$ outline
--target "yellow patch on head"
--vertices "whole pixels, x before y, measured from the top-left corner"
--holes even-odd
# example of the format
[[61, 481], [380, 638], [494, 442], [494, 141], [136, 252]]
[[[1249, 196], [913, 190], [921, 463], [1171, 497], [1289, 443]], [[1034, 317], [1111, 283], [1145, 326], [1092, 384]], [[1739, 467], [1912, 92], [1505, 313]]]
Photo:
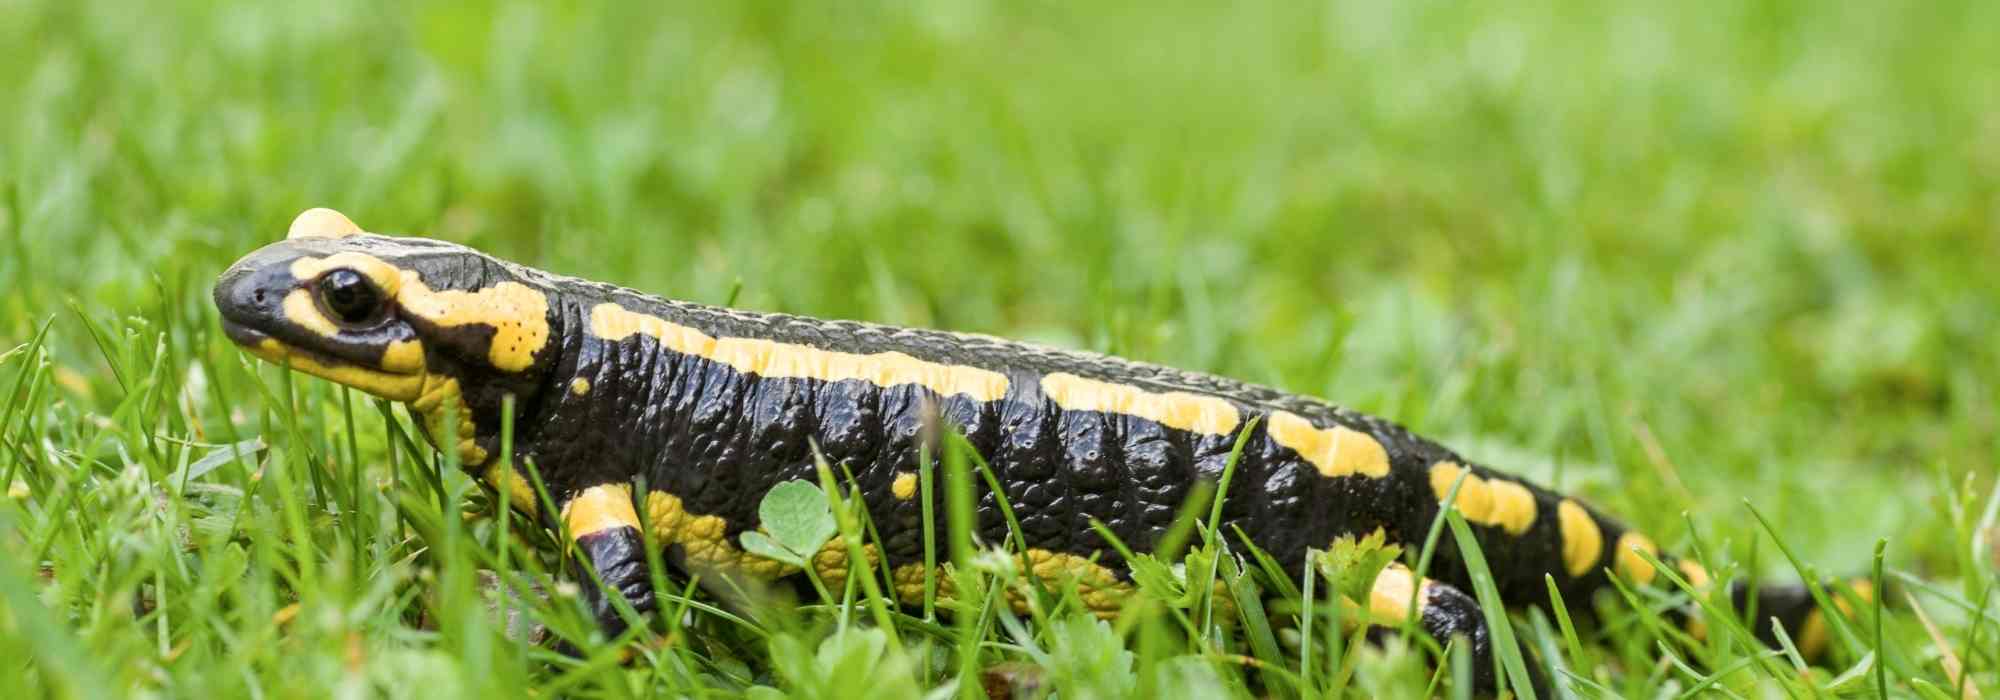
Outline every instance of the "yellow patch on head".
[[342, 214], [334, 210], [326, 208], [312, 208], [301, 213], [292, 221], [287, 234], [287, 239], [312, 238], [338, 238], [363, 233], [361, 228]]
[[1390, 465], [1386, 450], [1370, 435], [1338, 424], [1326, 429], [1317, 428], [1307, 419], [1286, 411], [1277, 411], [1270, 415], [1266, 430], [1271, 439], [1280, 445], [1292, 449], [1313, 465], [1325, 477], [1338, 477], [1358, 474], [1376, 478], [1387, 476]]
[[944, 396], [962, 394], [981, 401], [995, 401], [1005, 396], [1009, 384], [1005, 375], [981, 368], [928, 362], [900, 352], [861, 354], [825, 350], [808, 346], [754, 338], [712, 337], [701, 331], [646, 314], [630, 311], [614, 303], [601, 303], [591, 310], [591, 333], [601, 338], [615, 342], [637, 334], [651, 335], [667, 349], [717, 362], [744, 373], [773, 378], [801, 378], [825, 381], [862, 380], [884, 387], [916, 384]]
[[422, 344], [419, 340], [401, 340], [392, 342], [385, 348], [381, 361], [382, 368], [387, 371], [406, 374], [417, 374], [426, 370], [426, 361]]
[[1654, 566], [1637, 552], [1643, 551], [1648, 554], [1657, 554], [1657, 547], [1649, 538], [1635, 532], [1627, 532], [1621, 535], [1615, 546], [1614, 563], [1618, 573], [1641, 585], [1648, 584], [1653, 580], [1657, 572]]
[[400, 293], [404, 272], [395, 266], [374, 256], [356, 252], [342, 252], [326, 257], [302, 257], [292, 261], [288, 271], [294, 279], [303, 282], [315, 279], [329, 270], [342, 269], [352, 270], [368, 279], [382, 294], [384, 298], [394, 298]]
[[395, 401], [411, 401], [422, 393], [426, 381], [424, 376], [395, 374], [347, 364], [332, 365], [323, 363], [312, 356], [297, 352], [275, 339], [266, 338], [254, 346], [244, 346], [245, 352], [270, 362], [358, 389], [383, 398]]
[[308, 291], [304, 289], [294, 289], [286, 295], [282, 305], [282, 312], [288, 321], [320, 336], [330, 338], [337, 336], [341, 330], [321, 312]]
[[592, 388], [590, 380], [584, 377], [576, 377], [570, 383], [570, 389], [571, 393], [577, 396], [583, 396], [588, 394]]
[[1052, 373], [1040, 381], [1042, 392], [1064, 410], [1099, 412], [1138, 417], [1177, 429], [1208, 435], [1228, 435], [1234, 431], [1240, 420], [1239, 412], [1233, 404], [1221, 398], [1184, 392], [1157, 393], [1126, 385], [1094, 380], [1066, 373]]
[[550, 334], [547, 316], [549, 307], [547, 294], [520, 283], [509, 281], [474, 291], [449, 290], [433, 291], [414, 271], [402, 271], [402, 288], [397, 297], [399, 306], [405, 312], [437, 326], [450, 327], [478, 325], [494, 329], [487, 360], [493, 368], [507, 372], [520, 372], [533, 364], [533, 355], [547, 344]]
[[918, 475], [910, 472], [904, 472], [897, 475], [891, 485], [892, 496], [900, 500], [909, 500], [915, 497], [919, 484]]
[[562, 506], [563, 519], [572, 537], [578, 538], [622, 527], [639, 528], [640, 522], [633, 506], [630, 486], [625, 484], [612, 484], [590, 487], [580, 492]]
[[1596, 521], [1581, 505], [1570, 499], [1564, 499], [1558, 505], [1557, 512], [1559, 529], [1562, 541], [1562, 552], [1566, 571], [1572, 578], [1585, 576], [1594, 568], [1602, 554], [1603, 539], [1601, 530]]

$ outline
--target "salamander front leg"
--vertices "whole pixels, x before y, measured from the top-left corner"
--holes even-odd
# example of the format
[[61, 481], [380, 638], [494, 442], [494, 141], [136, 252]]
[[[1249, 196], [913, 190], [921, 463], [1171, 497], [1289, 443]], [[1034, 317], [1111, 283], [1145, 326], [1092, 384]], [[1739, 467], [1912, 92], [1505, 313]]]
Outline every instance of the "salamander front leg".
[[[1492, 641], [1481, 608], [1473, 597], [1449, 584], [1426, 578], [1418, 581], [1409, 569], [1400, 564], [1392, 564], [1379, 574], [1372, 586], [1368, 606], [1372, 618], [1380, 625], [1397, 625], [1408, 616], [1412, 593], [1416, 593], [1418, 625], [1429, 635], [1441, 643], [1449, 642], [1455, 637], [1463, 639], [1468, 648], [1472, 666], [1474, 686], [1479, 692], [1492, 692], [1497, 688], [1492, 652]], [[1539, 696], [1547, 696], [1546, 680], [1531, 664], [1530, 674]]]
[[654, 611], [655, 603], [639, 520], [633, 505], [631, 487], [623, 483], [594, 486], [577, 493], [562, 506], [563, 520], [580, 553], [579, 564], [590, 567], [596, 574], [595, 582], [586, 571], [576, 571], [586, 604], [606, 636], [615, 638], [627, 629], [627, 624], [610, 595], [619, 595], [642, 617]]

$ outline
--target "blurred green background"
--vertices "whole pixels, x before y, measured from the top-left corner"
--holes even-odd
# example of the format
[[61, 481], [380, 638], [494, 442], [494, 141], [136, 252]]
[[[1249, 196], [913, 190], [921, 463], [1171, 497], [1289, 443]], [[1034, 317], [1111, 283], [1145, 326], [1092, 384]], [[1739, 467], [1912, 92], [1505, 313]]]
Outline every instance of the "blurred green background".
[[[0, 346], [14, 347], [48, 318], [63, 400], [81, 416], [111, 410], [117, 383], [71, 308], [106, 323], [153, 308], [207, 315], [207, 283], [233, 258], [281, 235], [291, 216], [312, 205], [338, 208], [370, 230], [451, 239], [535, 266], [679, 298], [747, 307], [1006, 335], [1116, 353], [1273, 384], [1393, 418], [1497, 465], [1573, 489], [1673, 542], [1685, 542], [1688, 521], [1740, 551], [1756, 530], [1741, 500], [1754, 502], [1808, 559], [1831, 570], [1861, 570], [1876, 537], [1891, 536], [1890, 565], [1930, 576], [1954, 576], [1940, 482], [1990, 478], [2000, 441], [1994, 398], [2000, 375], [2000, 83], [2000, 3], [1620, 2], [988, 3], [703, 4], [50, 2], [0, 1]], [[180, 330], [195, 350], [230, 357], [210, 321]]]

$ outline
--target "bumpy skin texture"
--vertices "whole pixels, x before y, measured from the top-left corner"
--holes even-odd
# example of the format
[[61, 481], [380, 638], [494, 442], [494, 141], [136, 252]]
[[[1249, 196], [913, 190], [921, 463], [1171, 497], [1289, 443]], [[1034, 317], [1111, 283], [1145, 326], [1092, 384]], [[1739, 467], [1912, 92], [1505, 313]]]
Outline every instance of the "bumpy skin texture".
[[[630, 605], [634, 613], [643, 616], [656, 610], [656, 604], [650, 578], [646, 573], [647, 561], [643, 537], [637, 528], [621, 527], [576, 537], [577, 545], [583, 556], [579, 563], [588, 563], [605, 586], [584, 585], [586, 603], [607, 636], [614, 637], [624, 632], [628, 624], [607, 594], [614, 591]], [[577, 578], [589, 584], [591, 572], [577, 571]]]
[[[1502, 596], [1509, 604], [1546, 604], [1545, 575], [1572, 601], [1586, 600], [1614, 571], [1644, 580], [1654, 576], [1631, 552], [1626, 527], [1581, 504], [1481, 465], [1389, 422], [1314, 399], [1209, 375], [990, 337], [741, 311], [661, 299], [598, 283], [551, 275], [437, 241], [298, 229], [293, 239], [253, 252], [222, 275], [214, 294], [231, 338], [258, 355], [398, 400], [431, 419], [450, 404], [470, 417], [461, 453], [474, 474], [496, 458], [501, 399], [517, 399], [514, 464], [536, 463], [562, 511], [537, 514], [548, 524], [594, 522], [577, 542], [604, 582], [644, 613], [653, 608], [639, 527], [661, 528], [668, 560], [683, 565], [755, 561], [733, 550], [741, 532], [757, 528], [759, 499], [778, 482], [815, 478], [813, 444], [857, 479], [892, 568], [922, 563], [921, 507], [908, 485], [926, 442], [935, 456], [940, 430], [959, 431], [988, 460], [1034, 551], [1092, 559], [1122, 579], [1122, 560], [1089, 525], [1099, 520], [1136, 552], [1152, 550], [1196, 482], [1218, 480], [1241, 430], [1250, 430], [1223, 512], [1226, 532], [1238, 527], [1293, 575], [1302, 574], [1308, 548], [1325, 548], [1337, 538], [1382, 530], [1391, 542], [1418, 546], [1439, 511], [1441, 491], [1461, 468], [1471, 472], [1460, 496]], [[1434, 636], [1466, 635], [1483, 651], [1488, 637], [1455, 542], [1441, 539], [1418, 618]], [[324, 269], [359, 268], [389, 297], [379, 317], [330, 323], [311, 305]], [[995, 494], [976, 482], [978, 536], [995, 544], [1008, 534]], [[634, 482], [650, 490], [613, 514], [579, 493]], [[1796, 589], [1769, 587], [1762, 598], [1789, 623], [1805, 615]], [[590, 603], [609, 633], [625, 624], [597, 590]], [[594, 503], [589, 513], [571, 513], [572, 499]], [[434, 443], [442, 422], [425, 420]]]
[[[1088, 525], [1098, 519], [1135, 551], [1150, 551], [1197, 480], [1218, 480], [1236, 435], [1201, 435], [1126, 414], [1063, 410], [1041, 392], [1040, 379], [1057, 371], [1117, 384], [1219, 397], [1233, 404], [1245, 419], [1259, 418], [1239, 463], [1223, 516], [1296, 575], [1302, 572], [1307, 547], [1324, 548], [1336, 538], [1384, 529], [1392, 542], [1420, 541], [1440, 507], [1428, 479], [1431, 464], [1464, 459], [1391, 423], [1257, 386], [1107, 357], [1035, 347], [992, 338], [734, 311], [588, 287], [566, 289], [560, 312], [564, 327], [588, 327], [589, 309], [607, 301], [716, 336], [757, 338], [859, 354], [898, 352], [933, 362], [986, 368], [1008, 376], [1008, 394], [998, 402], [940, 395], [914, 384], [887, 388], [865, 381], [757, 377], [710, 360], [665, 349], [653, 338], [637, 334], [613, 343], [586, 333], [568, 333], [535, 423], [518, 438], [560, 491], [644, 475], [652, 487], [678, 494], [689, 511], [724, 517], [730, 538], [756, 526], [758, 501], [769, 488], [788, 479], [815, 479], [810, 445], [816, 442], [829, 460], [853, 470], [895, 566], [922, 561], [917, 505], [890, 493], [896, 475], [915, 471], [928, 414], [962, 434], [991, 463], [1032, 547], [1089, 556], [1116, 570], [1123, 563]], [[1343, 425], [1369, 434], [1387, 450], [1391, 469], [1387, 477], [1324, 477], [1297, 453], [1267, 437], [1268, 413], [1287, 410], [1323, 426]], [[1532, 486], [1540, 515], [1525, 536], [1512, 536], [1495, 527], [1475, 526], [1504, 596], [1518, 600], [1544, 596], [1542, 574], [1563, 571], [1555, 518], [1558, 496]], [[989, 542], [1001, 542], [1007, 527], [994, 497], [980, 483], [978, 533]], [[1466, 581], [1454, 546], [1446, 540], [1431, 576], [1455, 584]], [[1602, 570], [1579, 578], [1559, 577], [1572, 593], [1602, 585]], [[1600, 516], [1605, 562], [1624, 528]], [[593, 388], [582, 397], [558, 390], [578, 376]], [[1482, 477], [1507, 478], [1475, 465]]]

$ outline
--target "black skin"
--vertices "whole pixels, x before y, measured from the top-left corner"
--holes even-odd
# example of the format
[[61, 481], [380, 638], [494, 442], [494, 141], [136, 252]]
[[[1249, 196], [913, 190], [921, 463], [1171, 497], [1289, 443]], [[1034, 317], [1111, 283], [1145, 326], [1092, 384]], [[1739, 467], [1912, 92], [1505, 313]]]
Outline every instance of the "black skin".
[[[627, 630], [627, 623], [613, 599], [613, 595], [621, 596], [642, 619], [656, 610], [655, 596], [647, 568], [648, 564], [641, 532], [633, 527], [617, 527], [576, 537], [581, 556], [578, 563], [590, 567], [592, 571], [576, 571], [577, 578], [587, 584], [582, 587], [585, 603], [607, 638], [615, 638]], [[593, 573], [603, 585], [592, 585], [591, 578]]]
[[[896, 475], [916, 471], [922, 446], [936, 456], [940, 429], [958, 431], [988, 460], [1031, 547], [1092, 557], [1123, 576], [1122, 560], [1089, 525], [1095, 518], [1135, 551], [1151, 551], [1196, 483], [1219, 479], [1237, 435], [1200, 435], [1127, 414], [1064, 410], [1042, 394], [1040, 379], [1057, 371], [1158, 393], [1183, 392], [1228, 400], [1251, 431], [1224, 505], [1224, 533], [1239, 528], [1293, 576], [1303, 574], [1307, 549], [1380, 530], [1394, 543], [1419, 547], [1441, 507], [1428, 479], [1431, 465], [1451, 460], [1483, 478], [1520, 482], [1533, 493], [1538, 511], [1532, 526], [1518, 537], [1498, 527], [1472, 526], [1507, 605], [1547, 605], [1546, 576], [1552, 576], [1567, 601], [1584, 601], [1604, 586], [1623, 525], [1585, 506], [1603, 534], [1598, 567], [1578, 577], [1566, 574], [1556, 513], [1560, 495], [1476, 463], [1388, 421], [1314, 399], [1232, 380], [1093, 354], [1049, 349], [996, 338], [740, 311], [667, 300], [513, 265], [456, 245], [415, 239], [358, 236], [342, 239], [287, 241], [253, 253], [224, 274], [215, 296], [232, 337], [246, 343], [268, 336], [364, 367], [371, 360], [367, 341], [336, 347], [285, 322], [275, 307], [286, 289], [313, 281], [291, 280], [285, 264], [300, 256], [359, 250], [418, 273], [432, 290], [477, 290], [516, 281], [547, 295], [549, 338], [525, 371], [505, 372], [485, 364], [495, 329], [478, 325], [438, 327], [388, 312], [382, 326], [356, 330], [357, 338], [421, 338], [431, 371], [460, 379], [483, 449], [496, 452], [502, 397], [517, 398], [515, 465], [534, 462], [560, 505], [590, 486], [639, 483], [681, 497], [688, 512], [724, 517], [730, 541], [757, 525], [757, 503], [772, 486], [792, 479], [816, 480], [811, 444], [854, 475], [892, 566], [921, 561], [920, 504], [891, 495]], [[897, 352], [935, 363], [976, 367], [1006, 375], [1009, 391], [998, 401], [939, 395], [921, 386], [754, 376], [704, 358], [675, 352], [642, 333], [614, 342], [591, 333], [591, 308], [609, 302], [720, 338], [754, 338], [856, 354]], [[1390, 457], [1387, 477], [1324, 477], [1300, 455], [1265, 435], [1268, 418], [1275, 411], [1291, 412], [1322, 428], [1341, 426], [1373, 436]], [[609, 635], [626, 629], [605, 591], [617, 591], [642, 615], [654, 608], [638, 531], [623, 527], [587, 537], [579, 544], [606, 587], [587, 586], [590, 607]], [[1434, 581], [1421, 617], [1423, 629], [1440, 639], [1465, 635], [1485, 670], [1488, 637], [1456, 542], [1442, 537], [1428, 574]], [[1801, 588], [1766, 586], [1759, 598], [1760, 615], [1796, 625], [1807, 613]], [[991, 544], [1008, 532], [995, 494], [976, 481], [977, 535]], [[578, 396], [567, 389], [578, 378], [589, 380], [590, 392]]]

